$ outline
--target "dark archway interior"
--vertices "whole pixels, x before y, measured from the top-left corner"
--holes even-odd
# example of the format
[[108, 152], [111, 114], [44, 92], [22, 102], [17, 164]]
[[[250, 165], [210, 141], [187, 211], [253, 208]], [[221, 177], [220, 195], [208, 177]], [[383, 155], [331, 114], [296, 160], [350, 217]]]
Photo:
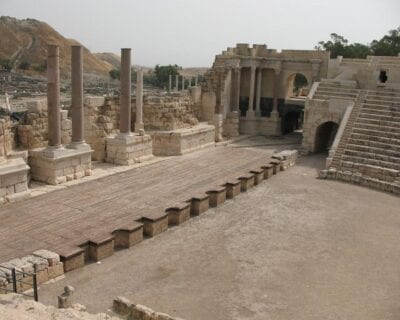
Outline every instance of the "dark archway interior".
[[334, 122], [331, 121], [323, 123], [317, 129], [315, 140], [315, 152], [318, 153], [322, 152], [326, 152], [329, 150], [332, 145], [336, 135], [338, 128], [338, 124]]
[[292, 132], [296, 130], [300, 130], [302, 127], [303, 112], [302, 108], [297, 110], [293, 110], [286, 113], [282, 118], [282, 132], [283, 134], [287, 134]]

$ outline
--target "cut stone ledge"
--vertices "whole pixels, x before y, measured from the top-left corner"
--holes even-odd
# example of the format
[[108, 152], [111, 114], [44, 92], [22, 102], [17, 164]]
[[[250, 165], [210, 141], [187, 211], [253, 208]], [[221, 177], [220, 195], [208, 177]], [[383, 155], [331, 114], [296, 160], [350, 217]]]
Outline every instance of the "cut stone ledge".
[[190, 215], [191, 207], [190, 209], [191, 204], [187, 202], [181, 202], [183, 203], [178, 203], [167, 208], [166, 211], [168, 214], [168, 224], [172, 226], [175, 225], [179, 225], [190, 219]]
[[113, 234], [115, 238], [114, 240], [114, 244], [116, 248], [128, 248], [136, 244], [141, 242], [143, 239], [143, 223], [138, 222], [134, 221], [134, 222], [119, 228], [113, 231]]

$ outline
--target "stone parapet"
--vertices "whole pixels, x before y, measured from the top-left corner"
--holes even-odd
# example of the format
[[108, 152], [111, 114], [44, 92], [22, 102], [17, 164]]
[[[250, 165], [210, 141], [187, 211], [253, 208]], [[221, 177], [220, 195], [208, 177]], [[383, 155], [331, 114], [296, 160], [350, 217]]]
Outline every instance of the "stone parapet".
[[140, 135], [134, 134], [126, 135], [120, 134], [113, 137], [107, 138], [106, 157], [106, 162], [113, 163], [119, 165], [130, 165], [148, 160], [152, 158], [153, 156], [152, 139], [150, 135]]
[[54, 185], [81, 178], [91, 175], [91, 157], [92, 151], [91, 149], [85, 150], [79, 150], [59, 148], [52, 151], [50, 148], [39, 148], [29, 151], [29, 162], [31, 169], [31, 175], [32, 179], [38, 181]]

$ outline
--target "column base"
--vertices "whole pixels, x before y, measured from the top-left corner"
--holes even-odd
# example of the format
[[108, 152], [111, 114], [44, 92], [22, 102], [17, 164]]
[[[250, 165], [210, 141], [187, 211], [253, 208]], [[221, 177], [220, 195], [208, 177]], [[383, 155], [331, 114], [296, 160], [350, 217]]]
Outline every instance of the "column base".
[[0, 204], [6, 202], [12, 202], [24, 199], [30, 196], [28, 189], [28, 175], [29, 167], [22, 158], [18, 158], [2, 161], [0, 164]]
[[150, 135], [125, 134], [121, 134], [121, 133], [114, 137], [107, 138], [106, 157], [106, 162], [113, 163], [119, 165], [131, 165], [135, 163], [139, 163], [150, 159], [153, 157], [152, 144], [152, 140]]
[[82, 150], [68, 149], [61, 147], [49, 147], [43, 148], [34, 149], [29, 151], [29, 162], [31, 169], [31, 179], [53, 185], [60, 184], [69, 181], [82, 178], [91, 175], [91, 155], [93, 151], [89, 148], [88, 150]]
[[68, 149], [70, 149], [84, 151], [91, 151], [91, 146], [88, 144], [84, 142], [73, 142], [73, 141], [65, 147]]

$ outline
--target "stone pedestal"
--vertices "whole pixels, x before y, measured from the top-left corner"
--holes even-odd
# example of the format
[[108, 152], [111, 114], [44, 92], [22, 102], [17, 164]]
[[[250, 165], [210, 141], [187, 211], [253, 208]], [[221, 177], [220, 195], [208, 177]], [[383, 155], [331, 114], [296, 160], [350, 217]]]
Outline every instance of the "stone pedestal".
[[57, 147], [56, 148], [48, 147], [46, 148], [42, 148], [34, 149], [29, 151], [29, 162], [31, 169], [31, 175], [32, 179], [38, 181], [53, 185], [59, 184], [91, 175], [91, 158], [92, 150], [86, 148], [82, 149], [68, 149]]
[[121, 133], [116, 136], [107, 138], [106, 157], [106, 162], [113, 163], [119, 165], [131, 165], [135, 163], [139, 163], [150, 159], [153, 157], [152, 144], [152, 139], [150, 135], [125, 134]]
[[0, 164], [0, 204], [6, 202], [11, 202], [27, 198], [30, 194], [28, 190], [28, 180], [27, 176], [28, 174], [29, 168], [22, 158], [17, 159], [3, 160]]

